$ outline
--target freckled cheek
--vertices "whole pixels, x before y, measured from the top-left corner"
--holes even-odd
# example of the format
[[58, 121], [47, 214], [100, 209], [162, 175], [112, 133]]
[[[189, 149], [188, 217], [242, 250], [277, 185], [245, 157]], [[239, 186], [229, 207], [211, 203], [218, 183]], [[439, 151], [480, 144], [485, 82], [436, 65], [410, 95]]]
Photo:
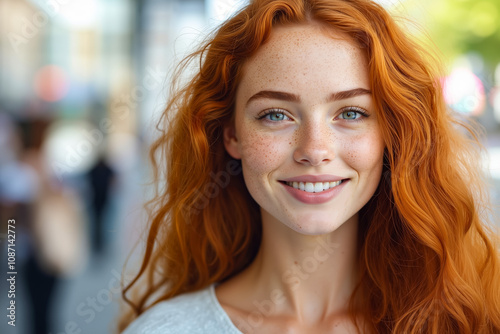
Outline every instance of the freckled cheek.
[[242, 133], [241, 142], [242, 163], [248, 168], [257, 173], [267, 173], [278, 167], [286, 159], [286, 155], [289, 150], [289, 140], [286, 140], [275, 135], [267, 134], [260, 134], [253, 132], [255, 133]]
[[372, 133], [358, 136], [349, 140], [343, 142], [344, 159], [350, 166], [359, 172], [365, 172], [380, 173], [382, 169], [383, 155], [384, 146], [383, 141], [378, 133]]

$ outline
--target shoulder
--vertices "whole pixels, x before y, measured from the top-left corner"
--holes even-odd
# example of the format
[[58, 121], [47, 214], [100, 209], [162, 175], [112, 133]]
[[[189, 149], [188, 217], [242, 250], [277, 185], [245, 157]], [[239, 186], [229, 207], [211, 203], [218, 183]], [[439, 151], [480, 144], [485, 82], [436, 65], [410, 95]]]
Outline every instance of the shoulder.
[[195, 334], [200, 333], [217, 333], [240, 334], [240, 332], [234, 327], [218, 302], [213, 291], [213, 285], [202, 290], [180, 295], [171, 299], [159, 303], [139, 316], [136, 320], [132, 322], [122, 334], [140, 334], [144, 333], [153, 334], [160, 333], [164, 334], [191, 333]]

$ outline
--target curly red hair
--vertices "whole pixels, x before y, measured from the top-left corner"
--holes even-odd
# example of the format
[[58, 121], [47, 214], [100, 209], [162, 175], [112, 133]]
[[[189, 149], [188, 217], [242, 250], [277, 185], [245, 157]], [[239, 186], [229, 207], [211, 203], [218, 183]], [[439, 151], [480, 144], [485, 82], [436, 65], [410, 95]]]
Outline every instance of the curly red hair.
[[[243, 65], [269, 37], [274, 25], [315, 21], [347, 34], [366, 52], [375, 106], [379, 113], [380, 128], [386, 145], [383, 176], [375, 194], [361, 211], [359, 235], [361, 278], [351, 300], [351, 314], [361, 314], [367, 330], [378, 333], [500, 333], [500, 273], [497, 237], [487, 227], [487, 190], [481, 174], [478, 134], [471, 126], [459, 121], [445, 106], [438, 78], [439, 72], [432, 66], [430, 54], [409, 38], [381, 6], [369, 0], [255, 0], [222, 25], [210, 40], [186, 59], [179, 73], [193, 60], [199, 60], [199, 69], [190, 82], [172, 97], [162, 117], [168, 126], [152, 147], [150, 152], [158, 185], [164, 177], [168, 187], [160, 188], [155, 198], [143, 262], [136, 277], [123, 291], [123, 296], [132, 308], [134, 316], [122, 317], [121, 330], [135, 317], [160, 301], [228, 279], [250, 264], [258, 250], [261, 234], [260, 209], [246, 189], [238, 163], [225, 152], [222, 133], [224, 126], [232, 121], [236, 89], [241, 78]], [[130, 289], [137, 291], [132, 300], [126, 296]], [[225, 172], [225, 179], [213, 179]]]

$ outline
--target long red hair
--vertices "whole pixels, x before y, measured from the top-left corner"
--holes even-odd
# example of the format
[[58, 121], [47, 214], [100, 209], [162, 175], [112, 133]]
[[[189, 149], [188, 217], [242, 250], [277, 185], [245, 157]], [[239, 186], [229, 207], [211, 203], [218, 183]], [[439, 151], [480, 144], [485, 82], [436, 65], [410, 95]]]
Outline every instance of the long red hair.
[[382, 134], [386, 145], [383, 176], [376, 193], [361, 211], [359, 237], [361, 278], [351, 300], [351, 314], [361, 314], [367, 330], [378, 333], [500, 333], [500, 273], [497, 237], [487, 227], [488, 194], [481, 172], [479, 144], [476, 130], [458, 119], [445, 107], [438, 78], [439, 73], [429, 61], [432, 57], [417, 43], [410, 39], [379, 4], [365, 0], [255, 0], [221, 26], [199, 50], [188, 57], [180, 68], [180, 74], [191, 62], [200, 65], [195, 76], [170, 99], [162, 118], [167, 128], [152, 146], [151, 154], [158, 191], [152, 203], [152, 214], [143, 262], [137, 275], [123, 290], [123, 297], [131, 307], [134, 316], [124, 316], [119, 328], [124, 329], [130, 321], [158, 302], [226, 280], [242, 270], [252, 261], [258, 249], [261, 236], [260, 209], [246, 189], [239, 165], [225, 152], [222, 133], [224, 125], [232, 121], [236, 89], [241, 78], [243, 65], [269, 37], [274, 25], [316, 21], [349, 35], [367, 54], [373, 95]]

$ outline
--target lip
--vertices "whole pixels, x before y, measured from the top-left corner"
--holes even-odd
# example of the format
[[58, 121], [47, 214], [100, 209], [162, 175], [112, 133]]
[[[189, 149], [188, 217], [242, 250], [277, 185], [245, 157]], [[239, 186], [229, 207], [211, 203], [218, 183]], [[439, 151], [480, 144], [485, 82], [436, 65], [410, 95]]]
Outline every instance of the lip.
[[[341, 184], [335, 187], [321, 192], [315, 193], [311, 193], [294, 188], [290, 186], [283, 182], [280, 183], [290, 195], [300, 202], [307, 204], [320, 204], [328, 202], [339, 194], [347, 183], [351, 180], [345, 179], [340, 178], [338, 181], [343, 180]], [[305, 182], [303, 181], [294, 181], [297, 182]], [[330, 180], [336, 182], [332, 179], [327, 179]], [[314, 181], [317, 182], [322, 182], [320, 181]]]
[[292, 182], [309, 182], [313, 183], [318, 182], [335, 182], [347, 179], [339, 176], [326, 174], [322, 174], [324, 175], [303, 175], [290, 178], [281, 180], [279, 181]]

